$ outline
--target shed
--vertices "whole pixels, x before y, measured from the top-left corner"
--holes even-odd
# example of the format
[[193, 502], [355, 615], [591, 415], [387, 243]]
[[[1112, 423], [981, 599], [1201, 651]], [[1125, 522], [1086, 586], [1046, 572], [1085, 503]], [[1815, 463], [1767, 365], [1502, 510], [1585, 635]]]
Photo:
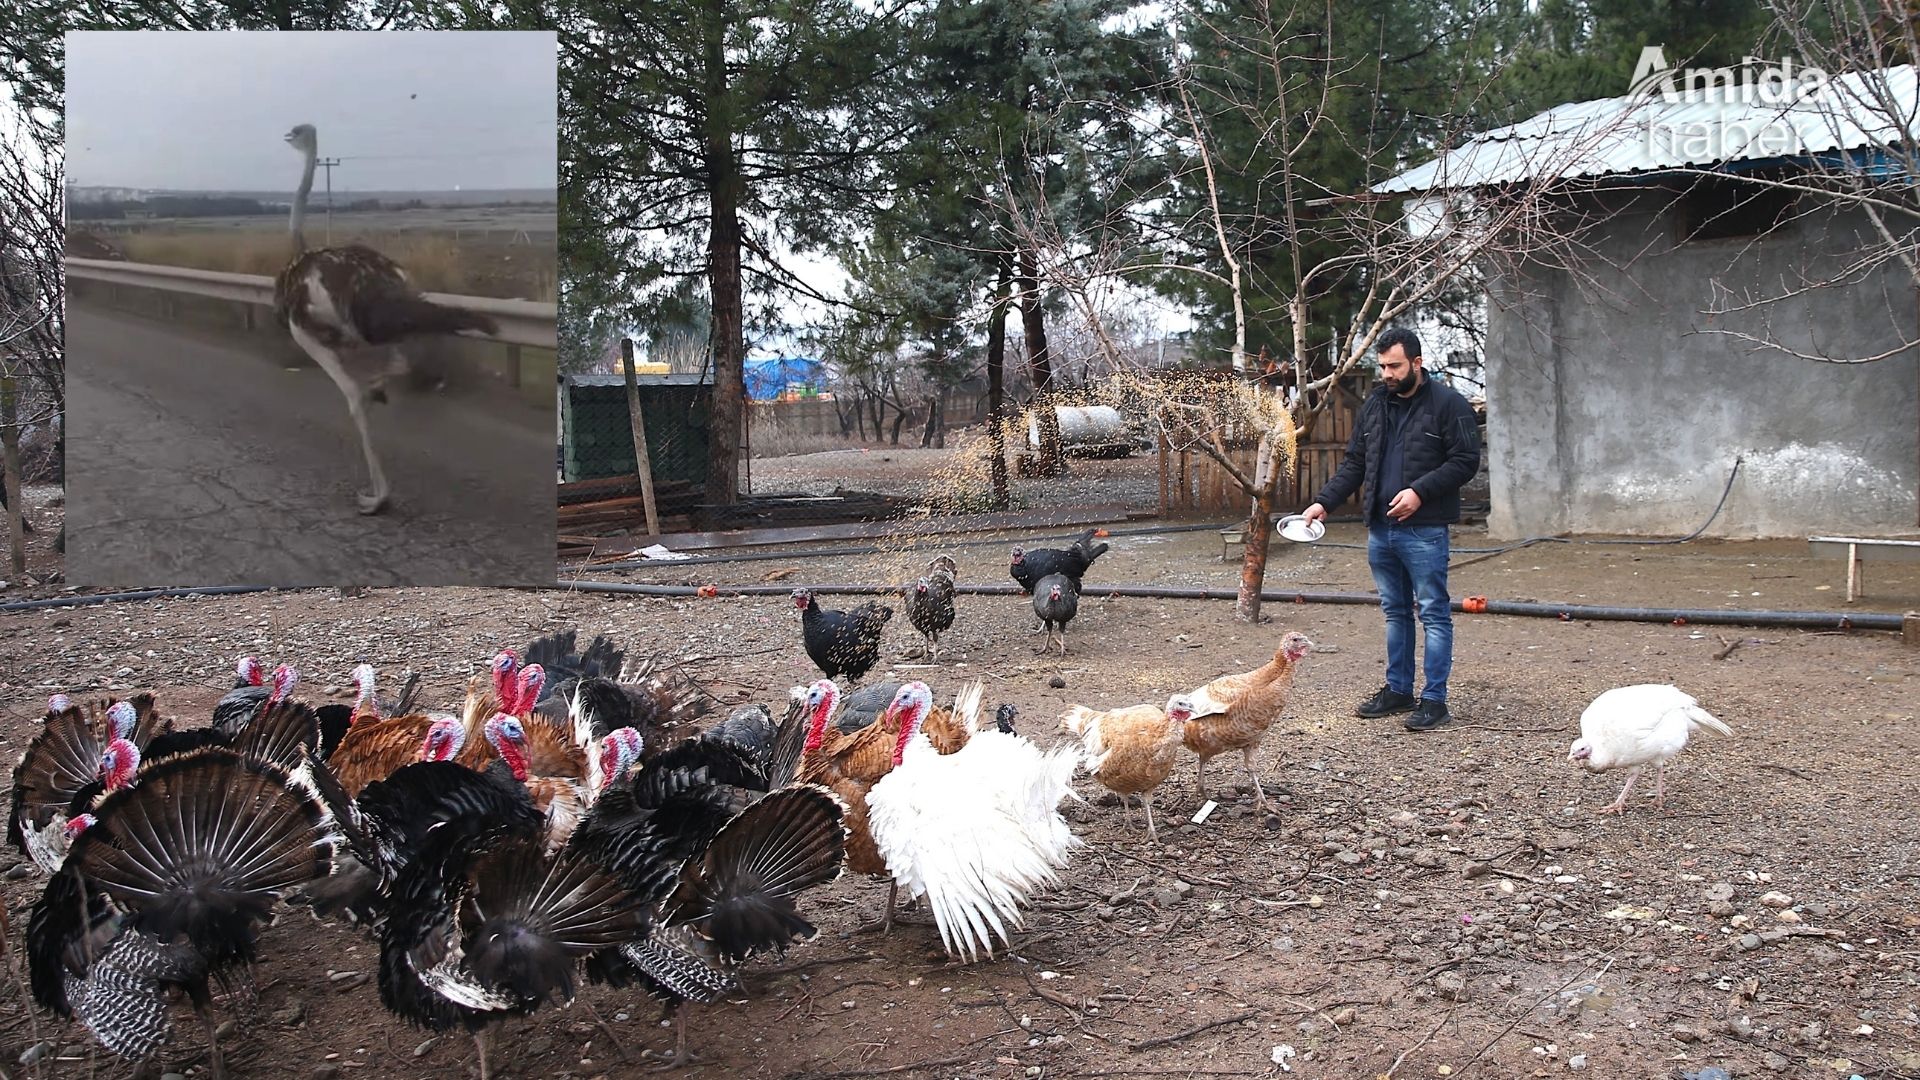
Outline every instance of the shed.
[[[561, 379], [560, 395], [562, 479], [566, 482], [634, 474], [636, 466], [624, 375], [568, 375]], [[636, 375], [653, 475], [656, 484], [686, 483], [696, 488], [704, 487], [708, 469], [709, 422], [713, 392], [712, 383], [702, 374]]]
[[[1485, 368], [1492, 535], [1523, 538], [1564, 532], [1687, 535], [1712, 518], [1707, 534], [1748, 537], [1911, 532], [1920, 518], [1920, 311], [1916, 281], [1895, 258], [1860, 266], [1878, 231], [1856, 203], [1807, 182], [1816, 176], [1863, 190], [1888, 182], [1906, 199], [1913, 180], [1892, 170], [1886, 148], [1912, 138], [1886, 115], [1917, 115], [1912, 66], [1849, 73], [1783, 102], [1732, 87], [1713, 94], [1641, 93], [1559, 106], [1514, 125], [1487, 131], [1373, 188], [1375, 194], [1471, 197], [1537, 187], [1564, 213], [1589, 222], [1574, 260], [1510, 270], [1489, 282]], [[1861, 102], [1892, 103], [1883, 111], [1862, 110]]]

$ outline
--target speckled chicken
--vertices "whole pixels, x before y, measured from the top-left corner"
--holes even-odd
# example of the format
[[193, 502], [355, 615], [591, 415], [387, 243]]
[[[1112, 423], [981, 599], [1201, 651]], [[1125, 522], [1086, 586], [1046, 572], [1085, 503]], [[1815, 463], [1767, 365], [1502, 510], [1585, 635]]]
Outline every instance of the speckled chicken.
[[1269, 807], [1253, 763], [1254, 752], [1270, 726], [1284, 711], [1296, 666], [1314, 646], [1304, 634], [1288, 632], [1270, 662], [1252, 671], [1218, 678], [1187, 694], [1195, 710], [1184, 726], [1184, 745], [1199, 756], [1195, 783], [1202, 799], [1208, 798], [1203, 773], [1211, 757], [1230, 751], [1240, 751], [1256, 794], [1256, 809]]

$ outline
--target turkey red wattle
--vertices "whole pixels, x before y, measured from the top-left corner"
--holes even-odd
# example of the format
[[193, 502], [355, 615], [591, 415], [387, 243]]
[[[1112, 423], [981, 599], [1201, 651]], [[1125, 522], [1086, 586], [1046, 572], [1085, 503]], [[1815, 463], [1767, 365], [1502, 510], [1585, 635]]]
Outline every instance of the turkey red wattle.
[[501, 759], [505, 761], [517, 780], [524, 782], [528, 779], [527, 761], [524, 749], [525, 733], [519, 721], [513, 717], [503, 714], [497, 714], [485, 726], [484, 734]]
[[839, 689], [832, 680], [824, 679], [815, 682], [808, 691], [809, 724], [808, 734], [803, 751], [818, 751], [823, 746], [826, 727], [839, 699]]

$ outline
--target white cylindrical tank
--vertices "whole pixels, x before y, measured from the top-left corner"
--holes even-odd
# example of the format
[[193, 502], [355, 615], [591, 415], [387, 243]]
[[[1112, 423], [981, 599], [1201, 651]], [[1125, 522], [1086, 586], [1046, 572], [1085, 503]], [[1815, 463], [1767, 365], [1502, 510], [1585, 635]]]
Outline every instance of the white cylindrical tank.
[[[1068, 449], [1091, 446], [1120, 446], [1130, 444], [1124, 418], [1118, 409], [1111, 406], [1096, 405], [1092, 406], [1053, 406], [1061, 432], [1062, 446]], [[1040, 425], [1037, 413], [1030, 411], [1028, 419], [1029, 449], [1038, 449], [1041, 441]]]

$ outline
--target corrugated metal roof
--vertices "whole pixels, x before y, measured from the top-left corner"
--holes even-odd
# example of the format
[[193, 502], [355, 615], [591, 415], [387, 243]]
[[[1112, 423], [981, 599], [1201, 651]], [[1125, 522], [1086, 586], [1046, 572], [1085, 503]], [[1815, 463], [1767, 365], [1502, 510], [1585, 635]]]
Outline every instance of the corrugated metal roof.
[[1560, 105], [1520, 123], [1481, 133], [1427, 163], [1372, 186], [1375, 193], [1399, 193], [1505, 184], [1549, 175], [1567, 179], [1648, 172], [1851, 150], [1907, 142], [1920, 109], [1913, 65], [1834, 76], [1822, 91], [1787, 104], [1756, 101], [1669, 101], [1662, 97], [1619, 97]]

